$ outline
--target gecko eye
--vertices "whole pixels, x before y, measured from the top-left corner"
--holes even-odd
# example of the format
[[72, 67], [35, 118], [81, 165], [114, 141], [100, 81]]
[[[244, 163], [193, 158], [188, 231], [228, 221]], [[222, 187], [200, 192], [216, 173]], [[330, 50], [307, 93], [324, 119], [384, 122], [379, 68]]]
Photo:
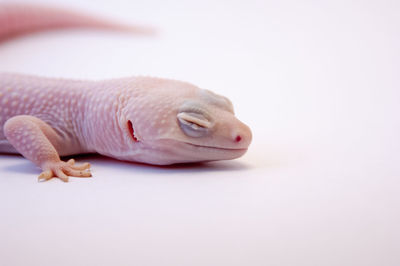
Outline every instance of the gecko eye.
[[210, 121], [201, 114], [197, 113], [189, 112], [181, 112], [179, 113], [178, 113], [177, 117], [180, 127], [185, 134], [191, 137], [200, 137], [204, 136], [208, 134], [211, 127], [211, 125]]

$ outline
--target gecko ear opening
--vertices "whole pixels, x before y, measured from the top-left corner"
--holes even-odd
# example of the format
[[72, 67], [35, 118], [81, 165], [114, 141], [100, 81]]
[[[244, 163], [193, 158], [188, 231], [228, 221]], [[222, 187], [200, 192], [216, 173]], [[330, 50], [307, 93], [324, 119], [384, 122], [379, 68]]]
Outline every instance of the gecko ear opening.
[[129, 119], [127, 123], [127, 124], [130, 135], [136, 143], [137, 142], [139, 141], [136, 136], [135, 133], [132, 122]]
[[180, 112], [177, 116], [178, 122], [182, 131], [187, 135], [191, 137], [201, 137], [209, 134], [209, 133], [211, 126], [211, 122], [202, 115], [202, 114], [190, 112]]

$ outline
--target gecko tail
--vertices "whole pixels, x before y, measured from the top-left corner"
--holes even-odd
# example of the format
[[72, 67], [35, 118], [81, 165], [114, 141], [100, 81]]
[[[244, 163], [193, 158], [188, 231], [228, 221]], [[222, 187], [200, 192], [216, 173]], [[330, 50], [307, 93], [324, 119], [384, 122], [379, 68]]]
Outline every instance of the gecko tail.
[[123, 32], [145, 35], [151, 35], [155, 33], [155, 29], [150, 27], [130, 25], [121, 23], [117, 23], [110, 20], [66, 9], [61, 8], [30, 4], [0, 3], [0, 42], [8, 39], [35, 32], [58, 29], [75, 28], [90, 28]]

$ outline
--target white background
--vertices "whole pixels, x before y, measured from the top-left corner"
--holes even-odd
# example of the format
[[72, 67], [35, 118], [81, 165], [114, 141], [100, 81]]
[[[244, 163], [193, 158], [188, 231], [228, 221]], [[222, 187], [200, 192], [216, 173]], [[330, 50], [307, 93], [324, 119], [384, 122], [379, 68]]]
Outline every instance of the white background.
[[67, 30], [35, 34], [0, 44], [0, 70], [59, 77], [97, 79], [135, 75], [150, 75], [184, 80], [227, 96], [233, 101], [238, 116], [252, 128], [254, 139], [248, 153], [240, 159], [203, 165], [172, 167], [155, 167], [122, 162], [98, 156], [77, 157], [78, 161], [91, 161], [94, 179], [73, 179], [67, 184], [55, 179], [42, 184], [35, 181], [41, 170], [20, 156], [0, 156], [0, 265], [9, 265], [333, 265], [400, 265], [400, 155], [400, 15], [400, 1], [297, 1], [293, 0], [273, 1], [122, 1], [59, 1], [46, 2], [105, 16], [129, 23], [139, 23], [156, 27], [159, 33], [152, 37], [129, 36], [125, 34], [90, 30]]

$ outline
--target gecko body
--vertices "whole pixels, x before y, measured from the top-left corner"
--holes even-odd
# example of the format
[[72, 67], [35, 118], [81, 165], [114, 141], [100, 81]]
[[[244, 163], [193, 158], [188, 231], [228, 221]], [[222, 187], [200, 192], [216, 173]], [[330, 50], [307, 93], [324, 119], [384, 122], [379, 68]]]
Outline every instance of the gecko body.
[[[188, 83], [174, 80], [150, 77], [132, 77], [99, 81], [88, 81], [48, 78], [8, 73], [0, 73], [0, 128], [0, 152], [19, 153], [43, 169], [38, 179], [46, 180], [56, 176], [67, 182], [69, 176], [90, 177], [89, 164], [76, 165], [73, 159], [67, 162], [61, 161], [60, 156], [64, 156], [85, 153], [96, 153], [122, 160], [159, 165], [233, 159], [242, 156], [247, 150], [252, 138], [250, 128], [235, 117], [232, 104], [227, 98]], [[106, 28], [107, 23], [100, 20], [93, 24], [93, 20], [81, 15], [75, 17], [74, 24], [69, 23], [70, 17], [58, 24], [65, 26], [97, 26]], [[4, 33], [1, 37], [10, 36], [35, 29], [30, 23], [20, 23], [25, 30], [9, 23], [7, 29], [0, 29]], [[65, 11], [56, 9], [41, 9], [37, 7], [30, 7], [38, 13], [52, 14], [53, 19], [60, 19], [54, 13]], [[36, 23], [36, 28], [57, 25], [45, 16], [37, 16], [47, 24]], [[18, 16], [23, 17], [23, 13], [19, 13], [17, 8], [13, 7], [13, 21], [18, 21]], [[113, 28], [118, 28], [118, 24], [112, 24]], [[8, 12], [0, 12], [0, 16]], [[9, 29], [14, 27], [14, 32]]]

